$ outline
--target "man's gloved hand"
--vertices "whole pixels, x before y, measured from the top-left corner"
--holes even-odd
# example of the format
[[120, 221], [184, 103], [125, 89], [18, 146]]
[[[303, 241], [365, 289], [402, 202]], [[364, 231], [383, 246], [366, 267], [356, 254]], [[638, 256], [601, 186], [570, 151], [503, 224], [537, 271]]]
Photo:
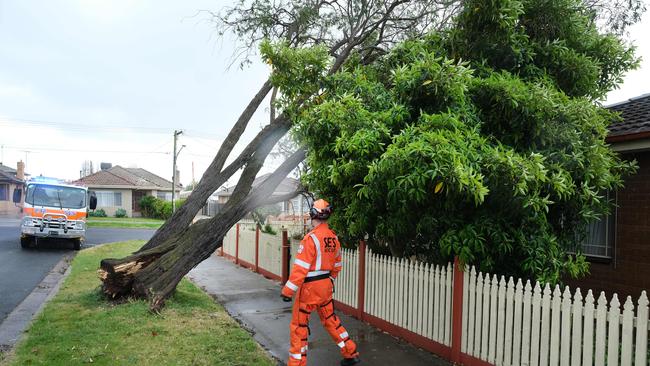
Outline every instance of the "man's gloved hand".
[[292, 298], [281, 294], [281, 297], [284, 302], [291, 302], [292, 300]]

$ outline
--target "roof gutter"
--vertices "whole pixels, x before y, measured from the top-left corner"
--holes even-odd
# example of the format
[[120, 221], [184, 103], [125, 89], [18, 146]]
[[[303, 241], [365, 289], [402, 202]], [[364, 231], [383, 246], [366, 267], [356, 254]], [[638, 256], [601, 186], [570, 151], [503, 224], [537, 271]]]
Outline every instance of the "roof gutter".
[[610, 146], [612, 150], [621, 153], [628, 153], [646, 151], [650, 150], [650, 132], [642, 132], [640, 133], [632, 134], [628, 135], [614, 136], [606, 138], [606, 142], [611, 145]]
[[605, 141], [608, 143], [614, 143], [628, 141], [636, 140], [641, 139], [650, 138], [650, 131], [645, 131], [643, 132], [642, 132], [630, 134], [611, 136], [606, 137]]

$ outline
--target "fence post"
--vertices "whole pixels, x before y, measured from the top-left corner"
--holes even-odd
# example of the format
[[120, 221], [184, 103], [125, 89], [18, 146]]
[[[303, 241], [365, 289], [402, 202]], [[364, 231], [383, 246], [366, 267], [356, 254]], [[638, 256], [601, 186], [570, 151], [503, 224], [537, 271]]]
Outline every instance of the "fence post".
[[358, 319], [363, 321], [363, 317], [365, 305], [365, 281], [366, 249], [366, 245], [365, 240], [360, 240], [358, 251], [359, 266], [358, 271], [358, 302], [357, 306], [358, 310]]
[[451, 361], [459, 364], [461, 360], [462, 325], [462, 319], [463, 285], [463, 279], [464, 273], [461, 269], [457, 255], [454, 259], [453, 292], [452, 319], [451, 359]]
[[238, 264], [239, 264], [239, 259], [238, 255], [239, 249], [239, 241], [240, 225], [238, 222], [236, 225], [236, 238], [235, 259], [235, 263]]
[[256, 225], [255, 247], [255, 272], [258, 273], [259, 271], [259, 240], [260, 232], [259, 225]]
[[288, 280], [289, 274], [289, 254], [290, 246], [289, 244], [287, 231], [285, 228], [282, 232], [282, 283], [284, 284]]

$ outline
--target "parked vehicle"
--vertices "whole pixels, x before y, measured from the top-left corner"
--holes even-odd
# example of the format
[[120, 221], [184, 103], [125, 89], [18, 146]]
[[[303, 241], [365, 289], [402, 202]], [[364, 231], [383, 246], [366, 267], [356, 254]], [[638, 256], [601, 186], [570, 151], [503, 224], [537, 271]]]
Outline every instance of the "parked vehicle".
[[[26, 248], [38, 245], [38, 240], [44, 238], [58, 238], [71, 240], [75, 250], [79, 250], [86, 234], [86, 220], [89, 209], [94, 210], [98, 201], [93, 191], [88, 191], [87, 187], [66, 184], [59, 180], [51, 178], [37, 177], [26, 182], [25, 198], [21, 226], [21, 247]], [[14, 192], [13, 202], [20, 203], [22, 196], [22, 188], [17, 188]]]

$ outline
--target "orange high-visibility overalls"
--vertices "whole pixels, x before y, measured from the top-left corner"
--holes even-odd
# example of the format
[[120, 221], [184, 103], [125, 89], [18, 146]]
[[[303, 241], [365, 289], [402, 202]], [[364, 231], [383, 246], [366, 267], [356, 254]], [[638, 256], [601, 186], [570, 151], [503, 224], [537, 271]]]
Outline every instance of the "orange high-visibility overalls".
[[357, 356], [356, 345], [350, 338], [345, 328], [341, 325], [340, 320], [334, 312], [333, 301], [333, 282], [342, 268], [341, 261], [340, 245], [337, 236], [329, 227], [327, 223], [321, 223], [304, 237], [300, 244], [290, 276], [282, 291], [282, 296], [291, 297], [297, 291], [293, 306], [292, 319], [290, 325], [290, 345], [288, 366], [303, 366], [307, 364], [306, 354], [308, 346], [308, 336], [310, 332], [308, 325], [310, 313], [316, 309], [324, 327], [340, 348], [341, 353], [344, 358], [352, 358]]

